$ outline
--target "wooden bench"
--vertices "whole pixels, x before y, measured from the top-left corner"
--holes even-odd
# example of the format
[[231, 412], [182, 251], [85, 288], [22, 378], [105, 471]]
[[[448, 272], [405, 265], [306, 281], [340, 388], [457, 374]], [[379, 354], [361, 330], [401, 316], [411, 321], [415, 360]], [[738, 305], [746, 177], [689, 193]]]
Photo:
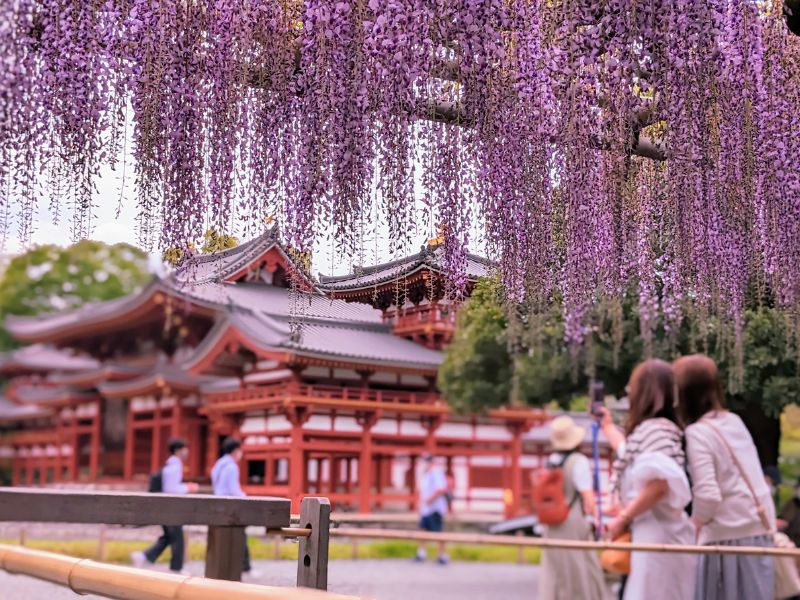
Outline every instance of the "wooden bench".
[[[290, 527], [290, 503], [288, 499], [267, 497], [233, 498], [196, 495], [178, 495], [139, 493], [98, 492], [22, 488], [0, 489], [0, 521], [82, 523], [138, 526], [149, 525], [208, 525], [205, 573], [207, 578], [235, 581], [241, 580], [246, 526], [262, 526], [269, 530], [278, 530]], [[301, 502], [300, 525], [306, 531], [300, 533], [297, 572], [297, 586], [327, 590], [328, 548], [330, 517], [330, 504], [326, 498], [308, 497]]]

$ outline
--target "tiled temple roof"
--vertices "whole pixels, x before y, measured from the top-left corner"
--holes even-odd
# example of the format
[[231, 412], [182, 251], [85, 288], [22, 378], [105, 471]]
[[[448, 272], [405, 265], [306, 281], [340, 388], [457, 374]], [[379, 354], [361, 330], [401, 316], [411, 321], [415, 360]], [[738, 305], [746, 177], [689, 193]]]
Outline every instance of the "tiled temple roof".
[[228, 311], [216, 324], [203, 341], [183, 363], [184, 368], [191, 368], [209, 352], [229, 330], [234, 329], [255, 347], [266, 352], [290, 353], [304, 357], [392, 366], [435, 371], [444, 359], [441, 352], [429, 349], [392, 334], [389, 326], [379, 322], [359, 322], [305, 315], [303, 323], [299, 325], [300, 337], [293, 337], [289, 314], [285, 312], [273, 312], [273, 305], [264, 305], [261, 310], [245, 310], [238, 307]]
[[219, 377], [208, 375], [197, 375], [186, 372], [174, 366], [162, 365], [157, 365], [154, 369], [136, 378], [124, 381], [106, 382], [98, 385], [98, 390], [106, 397], [126, 397], [132, 394], [142, 393], [147, 389], [168, 387], [172, 389], [180, 389], [184, 391], [197, 391], [206, 386], [230, 386], [237, 387], [239, 382], [238, 378]]
[[5, 421], [20, 421], [32, 419], [36, 419], [48, 417], [52, 415], [52, 411], [46, 408], [30, 404], [24, 404], [16, 403], [5, 397], [0, 394], [0, 422]]
[[[442, 245], [432, 247], [424, 245], [419, 253], [393, 261], [369, 267], [358, 267], [350, 274], [333, 276], [319, 275], [319, 287], [327, 292], [359, 289], [378, 286], [385, 283], [390, 283], [425, 269], [443, 273], [442, 262], [444, 250]], [[474, 254], [467, 254], [466, 274], [468, 279], [473, 280], [491, 275], [493, 264], [489, 260]]]
[[[368, 305], [332, 299], [319, 292], [300, 294], [279, 286], [245, 282], [229, 283], [217, 275], [235, 273], [261, 257], [277, 245], [275, 229], [234, 249], [198, 259], [193, 279], [183, 279], [188, 271], [153, 280], [142, 292], [116, 300], [88, 304], [76, 310], [33, 317], [9, 317], [6, 323], [10, 332], [19, 339], [28, 341], [76, 339], [82, 330], [100, 332], [129, 325], [126, 315], [143, 314], [154, 306], [159, 296], [176, 298], [175, 310], [182, 310], [180, 306], [198, 308], [216, 324], [182, 365], [190, 369], [227, 329], [234, 328], [254, 346], [265, 351], [302, 356], [309, 360], [322, 359], [339, 363], [372, 364], [433, 372], [444, 360], [441, 353], [392, 334], [390, 325], [384, 323], [381, 312]], [[415, 268], [435, 263], [438, 249], [429, 249], [407, 262]], [[471, 275], [479, 276], [488, 272], [488, 264], [477, 257], [470, 257]], [[96, 363], [83, 365], [89, 379], [100, 381], [89, 372], [96, 371], [102, 366]], [[381, 278], [384, 265], [370, 271]], [[116, 379], [138, 379], [134, 371], [129, 377], [120, 376]], [[82, 383], [84, 378], [78, 377], [75, 382]], [[210, 265], [217, 262], [212, 274]], [[29, 351], [36, 355], [35, 345]]]
[[310, 286], [314, 286], [311, 276], [306, 271], [305, 267], [293, 259], [281, 240], [277, 225], [270, 228], [262, 234], [231, 249], [211, 254], [197, 256], [190, 260], [174, 274], [175, 280], [181, 283], [200, 284], [204, 283], [225, 281], [250, 265], [271, 248], [275, 248], [287, 263], [293, 266], [296, 272], [305, 276]]
[[96, 359], [86, 356], [78, 355], [68, 350], [64, 350], [41, 344], [35, 344], [0, 354], [0, 372], [75, 372], [97, 368], [101, 365]]

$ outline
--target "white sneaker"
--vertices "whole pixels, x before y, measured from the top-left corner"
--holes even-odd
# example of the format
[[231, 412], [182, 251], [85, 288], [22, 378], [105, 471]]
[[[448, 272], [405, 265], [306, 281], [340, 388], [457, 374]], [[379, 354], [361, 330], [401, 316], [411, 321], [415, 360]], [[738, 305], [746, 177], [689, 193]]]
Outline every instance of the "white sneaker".
[[143, 551], [135, 551], [130, 553], [130, 560], [134, 567], [139, 568], [143, 568], [148, 567], [149, 563]]
[[263, 572], [259, 570], [255, 569], [250, 569], [252, 570], [242, 572], [242, 580], [250, 580], [248, 581], [259, 579], [263, 576]]

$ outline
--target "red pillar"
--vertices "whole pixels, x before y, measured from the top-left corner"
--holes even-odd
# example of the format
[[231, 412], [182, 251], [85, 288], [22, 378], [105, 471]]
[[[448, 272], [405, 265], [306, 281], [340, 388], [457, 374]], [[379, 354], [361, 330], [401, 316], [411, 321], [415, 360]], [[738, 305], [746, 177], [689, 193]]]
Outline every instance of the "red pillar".
[[134, 463], [135, 433], [133, 426], [134, 415], [129, 402], [126, 420], [126, 434], [124, 454], [124, 462], [123, 475], [125, 480], [129, 481], [133, 479]]
[[93, 420], [91, 435], [90, 461], [89, 470], [89, 477], [91, 481], [96, 481], [98, 477], [100, 442], [101, 412], [102, 408], [99, 401], [97, 404], [97, 412]]
[[345, 491], [348, 495], [352, 493], [352, 479], [351, 475], [352, 471], [352, 459], [349, 457], [343, 460], [346, 466], [345, 473]]
[[161, 439], [161, 414], [160, 399], [158, 399], [154, 410], [152, 422], [151, 462], [151, 471], [153, 472], [161, 467], [160, 460], [162, 442]]
[[300, 502], [304, 491], [303, 488], [305, 469], [304, 459], [302, 423], [297, 422], [292, 423], [291, 438], [291, 447], [289, 453], [289, 464], [288, 479], [289, 497], [292, 502], [292, 511], [299, 511]]
[[69, 461], [69, 479], [74, 481], [79, 478], [79, 462], [80, 458], [79, 453], [79, 439], [77, 431], [77, 417], [74, 412], [71, 419], [71, 430], [72, 450], [72, 454]]
[[383, 475], [382, 471], [383, 465], [383, 461], [381, 455], [377, 455], [374, 457], [375, 469], [375, 489], [376, 505], [379, 509], [383, 507], [383, 502], [381, 497], [383, 485]]
[[182, 425], [182, 411], [181, 400], [179, 397], [175, 397], [175, 403], [172, 410], [171, 431], [171, 435], [174, 437], [182, 437], [181, 427]]
[[359, 458], [359, 471], [358, 475], [359, 495], [359, 500], [358, 505], [361, 512], [367, 513], [371, 511], [371, 495], [373, 463], [372, 440], [372, 434], [371, 429], [377, 421], [379, 416], [377, 412], [359, 415], [358, 420], [362, 427], [362, 443]]
[[510, 461], [511, 479], [510, 484], [512, 502], [509, 508], [510, 516], [517, 516], [520, 512], [522, 488], [522, 476], [520, 460], [522, 452], [522, 445], [521, 438], [522, 432], [520, 427], [513, 427], [511, 431], [512, 435], [512, 439], [510, 449]]
[[329, 472], [328, 475], [328, 493], [336, 493], [338, 485], [339, 463], [334, 455], [330, 454], [328, 457]]
[[409, 506], [409, 511], [416, 511], [417, 507], [417, 497], [416, 484], [417, 480], [416, 471], [417, 456], [413, 454], [410, 458], [410, 470], [408, 478], [409, 488], [409, 495], [410, 499]]
[[275, 462], [274, 456], [271, 453], [266, 456], [265, 461], [265, 467], [264, 486], [268, 487], [273, 485], [274, 478]]
[[60, 415], [56, 415], [56, 441], [55, 439], [56, 452], [54, 459], [54, 482], [61, 482], [62, 470], [62, 454], [61, 454], [63, 442], [62, 421]]

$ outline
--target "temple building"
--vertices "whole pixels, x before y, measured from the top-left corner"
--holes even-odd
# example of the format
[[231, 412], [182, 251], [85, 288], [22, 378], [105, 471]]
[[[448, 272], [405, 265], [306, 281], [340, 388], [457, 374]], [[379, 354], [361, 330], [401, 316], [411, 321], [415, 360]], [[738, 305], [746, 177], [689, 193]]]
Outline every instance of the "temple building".
[[[73, 311], [7, 319], [7, 329], [24, 347], [0, 357], [0, 373], [9, 381], [0, 395], [0, 472], [4, 469], [13, 485], [84, 484], [139, 486], [165, 461], [167, 439], [180, 435], [190, 443], [186, 478], [206, 482], [222, 438], [236, 434], [244, 443], [243, 485], [248, 493], [287, 496], [297, 503], [304, 494], [324, 494], [337, 508], [364, 511], [414, 509], [419, 455], [428, 451], [442, 458], [455, 482], [456, 509], [516, 514], [524, 509], [530, 470], [539, 466], [545, 452], [544, 411], [503, 408], [472, 416], [453, 415], [436, 388], [437, 371], [454, 330], [456, 306], [445, 299], [438, 244], [425, 245], [419, 254], [378, 266], [354, 269], [352, 275], [310, 277], [305, 262], [282, 243], [275, 227], [259, 237], [230, 250], [197, 259], [190, 268], [153, 280], [144, 290], [122, 299], [89, 304]], [[468, 269], [470, 287], [491, 268], [482, 258], [470, 255]]]

